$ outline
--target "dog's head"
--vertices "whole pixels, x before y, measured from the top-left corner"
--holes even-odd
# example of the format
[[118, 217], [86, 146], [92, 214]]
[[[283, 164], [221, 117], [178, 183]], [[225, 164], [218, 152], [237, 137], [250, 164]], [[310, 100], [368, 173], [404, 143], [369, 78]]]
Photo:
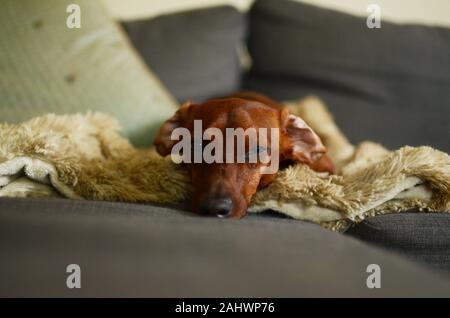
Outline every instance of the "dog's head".
[[[262, 168], [266, 168], [276, 161], [288, 161], [301, 162], [314, 167], [326, 151], [320, 139], [302, 119], [291, 114], [288, 109], [269, 106], [261, 102], [239, 98], [214, 99], [202, 104], [186, 103], [167, 121], [163, 124], [154, 143], [159, 154], [165, 156], [176, 150], [180, 150], [180, 134], [174, 133], [178, 127], [192, 138], [183, 144], [192, 146], [182, 150], [184, 157], [192, 160], [183, 160], [190, 172], [194, 189], [193, 198], [193, 211], [207, 215], [240, 217], [244, 216], [252, 197], [259, 187], [264, 187], [274, 180], [278, 167], [267, 175]], [[244, 132], [243, 141], [240, 145], [230, 130]], [[244, 162], [239, 159], [239, 144], [243, 150]], [[202, 158], [206, 154], [212, 154], [214, 160]], [[195, 163], [195, 156], [201, 157], [201, 162]], [[328, 165], [320, 170], [333, 170]], [[221, 143], [211, 144], [219, 139], [223, 138]], [[201, 134], [197, 131], [201, 122]], [[255, 135], [247, 132], [256, 132], [256, 142]], [[227, 143], [231, 139], [235, 142]], [[260, 160], [263, 156], [267, 160]], [[253, 160], [248, 159], [253, 156]]]

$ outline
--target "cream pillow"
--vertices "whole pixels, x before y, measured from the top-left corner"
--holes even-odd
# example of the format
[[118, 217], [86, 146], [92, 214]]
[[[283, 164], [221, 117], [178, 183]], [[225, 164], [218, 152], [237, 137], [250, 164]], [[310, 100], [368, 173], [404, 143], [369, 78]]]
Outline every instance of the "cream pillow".
[[[108, 113], [118, 118], [124, 129], [123, 134], [138, 146], [150, 145], [160, 124], [176, 110], [175, 101], [166, 91], [160, 82], [147, 68], [130, 45], [126, 37], [120, 28], [107, 14], [101, 3], [96, 0], [79, 0], [75, 1], [59, 0], [1, 0], [0, 5], [0, 122], [18, 122], [47, 113], [55, 113], [59, 114], [81, 112], [92, 110]], [[78, 4], [81, 9], [81, 28], [69, 29], [65, 22], [70, 14], [65, 11], [71, 2]]]

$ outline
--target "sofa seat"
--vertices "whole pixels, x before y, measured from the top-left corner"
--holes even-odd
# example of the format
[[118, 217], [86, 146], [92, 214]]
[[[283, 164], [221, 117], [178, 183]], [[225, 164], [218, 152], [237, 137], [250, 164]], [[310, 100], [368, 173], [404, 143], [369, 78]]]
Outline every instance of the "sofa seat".
[[450, 274], [450, 215], [442, 213], [423, 213], [416, 211], [408, 213], [382, 215], [368, 219], [347, 231], [347, 234], [378, 246], [382, 246], [417, 261], [426, 263], [436, 268], [444, 271]]
[[[420, 296], [435, 297], [448, 295], [450, 291], [448, 280], [412, 262], [344, 235], [325, 230], [317, 225], [268, 215], [251, 215], [240, 221], [198, 217], [182, 210], [145, 204], [132, 204], [61, 199], [11, 199], [1, 198], [0, 206], [0, 296], [99, 296], [220, 297], [321, 297], [340, 296], [367, 297]], [[369, 289], [365, 283], [368, 275], [366, 271], [368, 264], [378, 264], [382, 272], [382, 289]], [[65, 284], [67, 276], [66, 267], [70, 264], [78, 264], [81, 268], [81, 289], [68, 289]]]

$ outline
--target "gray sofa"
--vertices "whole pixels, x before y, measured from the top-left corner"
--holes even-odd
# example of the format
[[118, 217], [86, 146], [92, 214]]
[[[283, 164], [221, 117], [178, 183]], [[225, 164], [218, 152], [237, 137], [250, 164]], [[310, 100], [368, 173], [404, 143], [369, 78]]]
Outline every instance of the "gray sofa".
[[[187, 297], [443, 297], [450, 296], [450, 214], [417, 212], [374, 217], [352, 227], [344, 234], [333, 233], [309, 223], [292, 220], [269, 212], [262, 215], [251, 215], [240, 221], [198, 217], [189, 213], [186, 206], [163, 207], [158, 205], [79, 201], [60, 199], [2, 199], [0, 204], [0, 296], [132, 296]], [[386, 23], [375, 33], [359, 26], [365, 19], [287, 1], [259, 0], [246, 15], [228, 7], [191, 11], [140, 21], [125, 23], [124, 27], [133, 43], [151, 68], [179, 101], [204, 99], [242, 89], [258, 90], [280, 100], [298, 98], [313, 93], [323, 98], [333, 112], [339, 125], [352, 141], [374, 140], [393, 148], [405, 145], [430, 145], [450, 153], [450, 60], [450, 29], [419, 26], [402, 26]], [[66, 288], [66, 265], [78, 263], [82, 270], [82, 289]], [[366, 284], [368, 264], [378, 264], [381, 269], [382, 284], [380, 289], [369, 289]], [[250, 68], [242, 66], [242, 50], [245, 42], [253, 62]], [[324, 27], [325, 20], [333, 27]]]

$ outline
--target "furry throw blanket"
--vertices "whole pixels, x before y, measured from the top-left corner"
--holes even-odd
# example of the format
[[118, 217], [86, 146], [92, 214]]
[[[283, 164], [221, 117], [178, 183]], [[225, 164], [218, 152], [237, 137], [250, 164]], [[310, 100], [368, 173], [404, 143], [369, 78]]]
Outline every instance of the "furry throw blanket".
[[[36, 118], [20, 124], [0, 124], [0, 197], [57, 196], [78, 199], [136, 202], [172, 203], [189, 199], [190, 193], [189, 177], [182, 166], [173, 164], [169, 158], [162, 158], [150, 149], [137, 149], [119, 135], [120, 128], [115, 118], [99, 113], [89, 113], [63, 116], [49, 115]], [[338, 175], [319, 174], [304, 165], [297, 164], [279, 172], [277, 179], [268, 187], [257, 192], [248, 212], [259, 212], [271, 209], [297, 219], [311, 221], [333, 230], [342, 230], [353, 222], [359, 222], [368, 217], [383, 213], [401, 212], [413, 208], [429, 211], [450, 212], [450, 155], [428, 147], [404, 147], [392, 152], [377, 144], [370, 142], [364, 142], [357, 146], [351, 145], [335, 124], [323, 103], [313, 96], [300, 101], [287, 103], [293, 113], [302, 117], [321, 137], [338, 171]]]

